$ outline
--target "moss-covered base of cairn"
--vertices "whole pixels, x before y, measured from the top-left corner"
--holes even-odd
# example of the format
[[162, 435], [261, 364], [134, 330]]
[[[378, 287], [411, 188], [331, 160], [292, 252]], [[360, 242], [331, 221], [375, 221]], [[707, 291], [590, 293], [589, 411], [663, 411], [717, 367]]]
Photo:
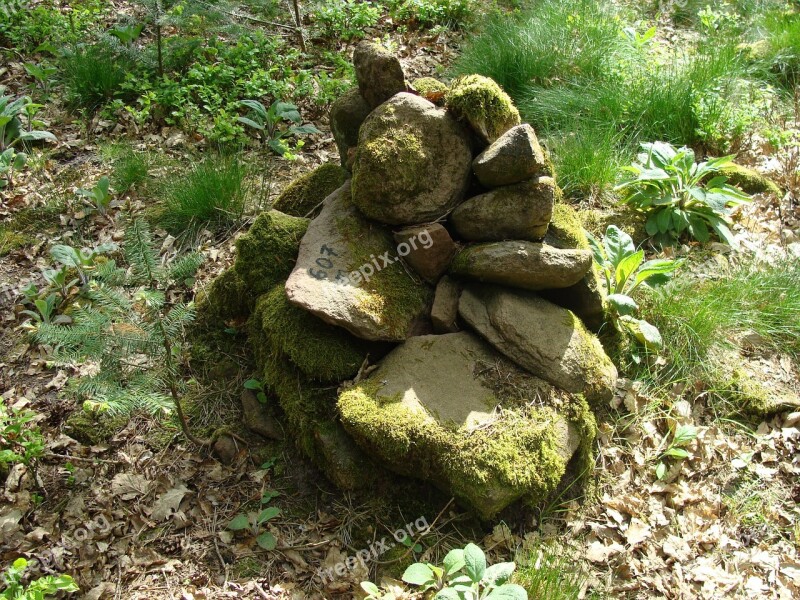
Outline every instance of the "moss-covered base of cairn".
[[293, 269], [297, 258], [300, 242], [307, 229], [309, 220], [304, 218], [290, 216], [276, 210], [270, 210], [259, 215], [248, 232], [239, 238], [236, 243], [237, 253], [234, 270], [247, 289], [249, 298], [256, 298], [274, 287], [277, 283], [285, 280]]
[[291, 439], [326, 475], [339, 489], [350, 490], [367, 487], [374, 481], [375, 467], [343, 430], [337, 419], [335, 408], [338, 381], [354, 376], [366, 357], [370, 347], [367, 343], [352, 337], [345, 331], [327, 324], [287, 302], [282, 284], [278, 284], [268, 293], [259, 298], [248, 325], [250, 340], [260, 377], [267, 388], [276, 398], [287, 419]]
[[510, 98], [492, 79], [479, 75], [468, 75], [455, 80], [446, 94], [446, 106], [456, 117], [467, 121], [470, 125], [483, 139], [487, 143], [492, 143], [508, 130], [521, 123], [520, 115]]
[[[429, 481], [451, 493], [461, 502], [483, 518], [490, 519], [508, 503], [496, 495], [499, 487], [513, 490], [515, 497], [537, 503], [550, 496], [562, 480], [568, 463], [559, 451], [559, 440], [553, 424], [564, 418], [582, 436], [577, 453], [581, 476], [590, 473], [593, 462], [592, 448], [596, 431], [594, 416], [583, 398], [562, 393], [545, 384], [553, 392], [550, 398], [541, 397], [542, 386], [535, 386], [537, 398], [525, 398], [525, 383], [515, 379], [512, 372], [504, 373], [501, 365], [489, 375], [496, 378], [498, 398], [487, 398], [487, 404], [502, 404], [504, 408], [501, 416], [485, 427], [474, 428], [441, 423], [427, 412], [411, 409], [398, 398], [381, 396], [379, 383], [367, 381], [343, 392], [337, 402], [342, 421], [348, 431], [364, 447], [399, 474]], [[481, 498], [481, 507], [470, 501], [475, 498]]]
[[286, 187], [273, 204], [273, 208], [290, 216], [312, 218], [319, 212], [323, 200], [332, 193], [343, 185], [348, 176], [347, 171], [335, 163], [325, 163], [309, 173], [298, 178]]
[[254, 298], [250, 294], [248, 287], [233, 268], [224, 271], [214, 279], [206, 289], [199, 292], [195, 299], [197, 314], [197, 322], [203, 326], [214, 327], [222, 327], [230, 321], [245, 321], [253, 308]]

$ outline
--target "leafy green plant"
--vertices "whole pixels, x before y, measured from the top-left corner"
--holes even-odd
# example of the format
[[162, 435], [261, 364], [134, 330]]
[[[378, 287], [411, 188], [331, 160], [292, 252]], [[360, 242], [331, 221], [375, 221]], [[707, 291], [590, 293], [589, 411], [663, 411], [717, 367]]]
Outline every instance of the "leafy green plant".
[[475, 3], [471, 0], [396, 0], [391, 3], [391, 15], [398, 20], [422, 28], [429, 28], [440, 26], [456, 29], [463, 27], [473, 15], [475, 8]]
[[[260, 102], [256, 100], [244, 100], [240, 103], [251, 111], [246, 117], [238, 117], [238, 121], [256, 130], [264, 144], [265, 143], [277, 154], [288, 158], [292, 156], [290, 147], [287, 143], [287, 138], [305, 135], [322, 133], [312, 125], [302, 125], [302, 119], [297, 107], [293, 104], [275, 100], [268, 109]], [[287, 123], [291, 124], [287, 127], [281, 127]]]
[[36, 419], [36, 414], [28, 410], [9, 408], [4, 403], [0, 402], [0, 468], [17, 463], [29, 464], [44, 453], [45, 446], [44, 439], [38, 427], [30, 424]]
[[70, 324], [40, 324], [35, 340], [53, 347], [52, 359], [57, 364], [92, 362], [98, 366], [97, 372], [74, 382], [70, 389], [77, 398], [84, 401], [84, 408], [91, 411], [107, 411], [112, 414], [126, 414], [136, 410], [146, 410], [153, 413], [168, 413], [171, 406], [175, 410], [181, 429], [189, 440], [205, 447], [215, 440], [200, 440], [191, 433], [182, 408], [180, 367], [184, 352], [186, 326], [194, 319], [194, 305], [168, 300], [180, 284], [192, 276], [203, 258], [196, 254], [189, 254], [167, 266], [163, 264], [146, 223], [140, 219], [133, 222], [125, 232], [124, 252], [127, 268], [119, 268], [113, 260], [104, 261], [92, 271], [80, 301], [72, 307]]
[[63, 266], [75, 269], [79, 277], [81, 284], [85, 285], [89, 283], [89, 275], [98, 265], [100, 256], [116, 250], [118, 246], [111, 242], [98, 245], [94, 248], [84, 248], [80, 249], [70, 246], [62, 244], [56, 244], [51, 249], [51, 256], [55, 261]]
[[658, 460], [659, 461], [655, 471], [656, 475], [659, 480], [663, 479], [667, 473], [667, 459], [674, 459], [682, 460], [692, 456], [686, 448], [697, 436], [697, 430], [694, 426], [683, 424], [677, 425], [670, 441], [666, 449], [660, 456]]
[[22, 326], [35, 332], [41, 324], [50, 324], [54, 322], [54, 318], [58, 307], [58, 300], [56, 294], [52, 293], [43, 298], [36, 298], [32, 300], [35, 310], [26, 309], [20, 313], [30, 317], [30, 321], [26, 321]]
[[24, 67], [29, 76], [34, 78], [45, 94], [49, 93], [50, 87], [54, 80], [54, 76], [58, 73], [58, 68], [45, 64], [25, 63]]
[[257, 379], [249, 379], [244, 383], [244, 387], [249, 390], [256, 392], [257, 399], [263, 404], [266, 404], [267, 401], [266, 390], [264, 383]]
[[110, 192], [110, 181], [109, 176], [102, 176], [92, 189], [78, 189], [76, 193], [87, 200], [87, 204], [92, 208], [96, 210], [103, 216], [107, 215], [113, 196]]
[[588, 236], [596, 263], [603, 277], [612, 321], [617, 328], [628, 333], [649, 349], [659, 349], [663, 346], [661, 336], [657, 328], [645, 320], [636, 318], [640, 308], [632, 296], [640, 286], [654, 287], [666, 283], [677, 268], [681, 265], [680, 261], [665, 259], [656, 259], [644, 261], [644, 250], [637, 250], [630, 236], [614, 225], [607, 227], [602, 243], [592, 236]]
[[700, 242], [709, 241], [711, 229], [726, 243], [736, 247], [736, 242], [729, 228], [731, 207], [740, 205], [749, 201], [749, 197], [738, 189], [727, 184], [727, 177], [720, 175], [707, 179], [732, 163], [732, 156], [727, 156], [696, 163], [694, 151], [686, 147], [678, 149], [667, 142], [641, 143], [643, 151], [632, 165], [624, 168], [632, 177], [618, 185], [616, 189], [624, 194], [623, 202], [647, 214], [646, 231], [661, 244], [673, 244], [685, 234]]
[[13, 188], [14, 184], [13, 175], [15, 171], [19, 171], [23, 169], [27, 162], [27, 155], [23, 152], [18, 152], [13, 148], [9, 147], [0, 154], [0, 181], [0, 189], [7, 187]]
[[3, 578], [6, 586], [0, 596], [1, 600], [43, 600], [48, 597], [56, 596], [59, 592], [72, 593], [80, 590], [70, 575], [45, 576], [37, 579], [26, 586], [22, 585], [22, 577], [28, 566], [28, 560], [18, 557], [6, 571]]
[[[516, 584], [508, 583], [516, 567], [514, 562], [503, 563], [487, 566], [484, 552], [477, 545], [469, 543], [464, 549], [454, 549], [445, 556], [441, 567], [428, 563], [415, 563], [409, 566], [402, 575], [403, 582], [416, 587], [421, 593], [430, 593], [435, 600], [527, 600], [528, 596], [524, 588]], [[384, 598], [379, 587], [371, 582], [363, 582], [361, 586], [371, 598]]]
[[132, 45], [140, 36], [144, 28], [144, 24], [121, 24], [117, 25], [108, 31], [108, 34], [116, 38], [126, 45]]
[[273, 534], [265, 529], [269, 522], [279, 516], [281, 512], [280, 508], [276, 507], [267, 506], [273, 498], [280, 494], [274, 491], [269, 490], [263, 494], [260, 500], [261, 508], [259, 512], [250, 514], [241, 513], [235, 516], [228, 525], [228, 529], [235, 531], [248, 531], [253, 535], [258, 546], [265, 550], [274, 550], [277, 545], [277, 540]]
[[[34, 103], [30, 97], [25, 96], [14, 99], [10, 96], [0, 95], [0, 152], [4, 152], [9, 148], [19, 144], [40, 141], [56, 141], [56, 137], [50, 131], [34, 129], [34, 126], [41, 124], [33, 118], [42, 105]], [[27, 128], [23, 123], [23, 115], [27, 121]], [[0, 94], [6, 89], [0, 85]]]
[[217, 232], [221, 231], [241, 218], [247, 201], [248, 189], [246, 182], [247, 169], [237, 158], [209, 157], [186, 173], [177, 175], [166, 183], [164, 194], [164, 204], [155, 217], [169, 232], [175, 235], [187, 234], [194, 235], [204, 227]]
[[380, 18], [380, 10], [370, 1], [361, 2], [354, 0], [335, 0], [321, 2], [313, 12], [315, 22], [322, 36], [334, 40], [341, 40], [348, 42], [366, 37], [366, 29], [374, 26]]

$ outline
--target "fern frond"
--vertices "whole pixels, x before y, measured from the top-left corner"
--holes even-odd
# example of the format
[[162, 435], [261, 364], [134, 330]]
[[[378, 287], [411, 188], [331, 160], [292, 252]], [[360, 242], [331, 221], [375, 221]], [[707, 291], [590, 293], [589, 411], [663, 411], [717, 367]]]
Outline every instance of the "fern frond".
[[118, 268], [114, 260], [109, 260], [98, 265], [97, 265], [93, 273], [93, 278], [98, 281], [110, 286], [123, 286], [125, 283], [127, 275], [126, 269]]

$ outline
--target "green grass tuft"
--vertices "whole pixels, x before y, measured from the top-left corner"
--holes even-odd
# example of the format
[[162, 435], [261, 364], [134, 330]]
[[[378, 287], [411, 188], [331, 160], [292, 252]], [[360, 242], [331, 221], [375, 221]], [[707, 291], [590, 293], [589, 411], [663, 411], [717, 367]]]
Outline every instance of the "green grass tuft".
[[122, 96], [123, 86], [128, 75], [136, 66], [135, 60], [129, 51], [108, 40], [104, 40], [90, 45], [76, 45], [66, 52], [61, 63], [61, 78], [64, 84], [66, 101], [71, 109], [92, 113], [113, 99]]
[[577, 600], [581, 598], [600, 598], [594, 592], [584, 596], [588, 572], [586, 568], [581, 568], [580, 557], [568, 548], [542, 542], [533, 549], [528, 549], [518, 554], [516, 560], [518, 566], [512, 580], [526, 589], [529, 599], [563, 600]]
[[206, 159], [187, 173], [174, 176], [165, 186], [163, 205], [157, 215], [157, 221], [173, 235], [197, 234], [203, 227], [218, 233], [235, 224], [242, 216], [247, 202], [248, 192], [246, 184], [247, 168], [235, 158], [212, 157]]

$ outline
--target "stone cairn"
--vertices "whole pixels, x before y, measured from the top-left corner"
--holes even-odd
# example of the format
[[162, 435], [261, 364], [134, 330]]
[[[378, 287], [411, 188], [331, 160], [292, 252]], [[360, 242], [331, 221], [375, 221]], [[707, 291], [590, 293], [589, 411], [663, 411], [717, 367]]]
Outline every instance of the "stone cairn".
[[[550, 161], [530, 125], [522, 123], [510, 99], [494, 81], [480, 76], [461, 77], [449, 87], [429, 77], [408, 84], [398, 60], [379, 45], [365, 42], [358, 46], [353, 57], [359, 85], [334, 103], [329, 119], [343, 166], [328, 164], [294, 182], [237, 242], [237, 262], [214, 282], [198, 304], [202, 322], [218, 323], [247, 319], [249, 337], [263, 381], [286, 415], [290, 435], [336, 485], [347, 490], [372, 485], [383, 469], [434, 484], [486, 519], [518, 500], [537, 502], [555, 490], [566, 473], [583, 473], [593, 462], [591, 449], [596, 429], [591, 407], [611, 398], [618, 373], [594, 334], [603, 322], [603, 299], [586, 236], [573, 209], [562, 202]], [[277, 428], [264, 425], [266, 410], [245, 393], [246, 420], [265, 436], [274, 436]]]

